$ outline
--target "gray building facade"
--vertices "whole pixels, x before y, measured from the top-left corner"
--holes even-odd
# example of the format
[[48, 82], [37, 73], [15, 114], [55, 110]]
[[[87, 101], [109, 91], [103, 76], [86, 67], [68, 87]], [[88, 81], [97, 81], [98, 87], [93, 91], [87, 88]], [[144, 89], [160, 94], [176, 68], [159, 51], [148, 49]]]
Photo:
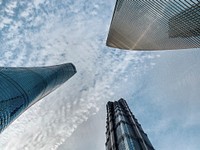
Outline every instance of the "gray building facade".
[[120, 100], [113, 102], [108, 102], [106, 107], [107, 109], [106, 133], [106, 150], [154, 150], [153, 146], [149, 140], [147, 135], [143, 130], [141, 126], [135, 117], [132, 113], [125, 100], [121, 98]]
[[66, 64], [44, 67], [0, 67], [0, 132], [19, 116], [22, 113], [32, 105], [42, 98], [50, 93], [70, 78], [76, 73], [76, 69], [74, 65], [70, 63], [66, 63]]
[[171, 18], [169, 20], [169, 37], [171, 38], [184, 37], [182, 38], [196, 37], [200, 36], [200, 2], [199, 2], [196, 4], [191, 6], [190, 8], [183, 10], [182, 11]]
[[106, 43], [107, 46], [116, 48], [132, 50], [166, 50], [183, 49], [200, 48], [200, 4], [199, 0], [169, 0], [163, 1], [141, 0], [116, 0], [116, 3]]

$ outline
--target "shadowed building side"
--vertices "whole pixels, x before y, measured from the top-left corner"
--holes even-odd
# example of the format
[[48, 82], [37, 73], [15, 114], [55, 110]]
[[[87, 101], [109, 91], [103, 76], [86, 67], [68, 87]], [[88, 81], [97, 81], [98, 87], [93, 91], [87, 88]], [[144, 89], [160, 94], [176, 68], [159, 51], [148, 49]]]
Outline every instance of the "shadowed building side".
[[197, 3], [197, 4], [183, 11], [169, 19], [169, 36], [170, 38], [185, 37], [185, 38], [189, 37], [193, 37], [200, 36], [200, 2]]
[[36, 102], [54, 90], [61, 85], [70, 78], [76, 73], [76, 69], [74, 65], [70, 63], [65, 64], [45, 67], [8, 67], [1, 67], [0, 70], [0, 126], [0, 132], [15, 119], [28, 108]]
[[106, 150], [154, 150], [154, 149], [151, 143], [148, 138], [147, 134], [145, 133], [135, 117], [130, 110], [125, 100], [124, 99], [120, 99], [119, 101], [112, 102], [108, 102], [107, 105], [107, 111], [106, 132]]

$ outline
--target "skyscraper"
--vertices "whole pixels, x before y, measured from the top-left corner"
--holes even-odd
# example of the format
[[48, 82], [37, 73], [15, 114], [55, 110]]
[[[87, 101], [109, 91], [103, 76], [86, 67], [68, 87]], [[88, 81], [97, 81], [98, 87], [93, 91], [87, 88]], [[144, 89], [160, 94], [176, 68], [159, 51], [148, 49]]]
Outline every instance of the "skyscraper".
[[136, 50], [164, 50], [181, 49], [196, 48], [200, 48], [200, 4], [199, 0], [185, 0], [181, 1], [177, 0], [156, 1], [148, 0], [117, 0], [114, 11], [106, 44], [111, 47], [123, 49]]
[[199, 2], [195, 5], [194, 5], [191, 7], [182, 11], [176, 15], [169, 19], [169, 36], [170, 38], [185, 37], [185, 38], [190, 37], [196, 37], [200, 36], [200, 2]]
[[106, 132], [106, 150], [154, 150], [154, 149], [148, 138], [146, 133], [145, 133], [135, 117], [132, 113], [128, 106], [128, 105], [125, 100], [121, 98], [120, 100], [113, 102], [108, 102], [107, 105], [107, 111]]
[[66, 81], [76, 73], [76, 69], [74, 65], [70, 63], [65, 64], [46, 67], [31, 67], [27, 68], [23, 67], [1, 67], [0, 70], [0, 132], [15, 119], [28, 108], [36, 102], [51, 92]]

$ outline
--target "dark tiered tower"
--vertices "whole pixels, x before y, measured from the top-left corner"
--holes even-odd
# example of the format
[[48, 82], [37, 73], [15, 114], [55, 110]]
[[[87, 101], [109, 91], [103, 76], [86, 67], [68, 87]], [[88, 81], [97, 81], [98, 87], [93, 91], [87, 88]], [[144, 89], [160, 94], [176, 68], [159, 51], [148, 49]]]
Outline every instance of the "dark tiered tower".
[[130, 110], [125, 100], [124, 99], [120, 99], [120, 100], [113, 102], [108, 102], [107, 105], [107, 113], [106, 130], [107, 128], [106, 135], [106, 150], [154, 150], [154, 149], [148, 138], [146, 133], [145, 133], [135, 117]]
[[66, 81], [76, 73], [76, 70], [74, 65], [70, 63], [65, 64], [46, 67], [28, 67], [30, 68], [19, 67], [13, 68], [15, 67], [0, 67], [0, 132], [15, 119], [28, 108], [36, 102], [54, 90]]

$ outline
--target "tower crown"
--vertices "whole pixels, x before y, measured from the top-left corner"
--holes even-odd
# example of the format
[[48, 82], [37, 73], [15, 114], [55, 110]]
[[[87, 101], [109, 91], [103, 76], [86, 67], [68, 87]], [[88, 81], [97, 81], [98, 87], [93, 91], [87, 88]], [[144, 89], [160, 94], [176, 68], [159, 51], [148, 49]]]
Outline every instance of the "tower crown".
[[76, 73], [76, 69], [74, 65], [70, 63], [65, 64], [45, 67], [0, 67], [0, 132], [8, 125], [13, 121], [22, 113], [28, 108], [36, 102], [54, 90], [70, 78]]

